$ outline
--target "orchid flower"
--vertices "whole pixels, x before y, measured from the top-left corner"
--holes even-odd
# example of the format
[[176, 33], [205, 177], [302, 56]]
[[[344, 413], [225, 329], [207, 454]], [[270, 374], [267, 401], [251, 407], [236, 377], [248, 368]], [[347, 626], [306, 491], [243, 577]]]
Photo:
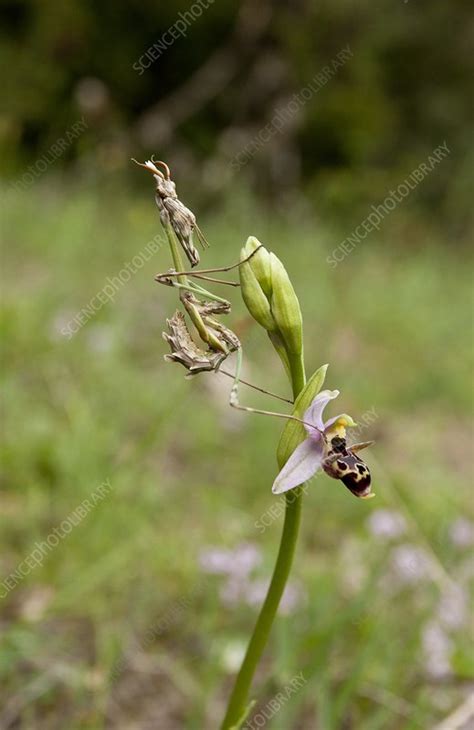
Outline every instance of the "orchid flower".
[[339, 395], [339, 390], [323, 390], [315, 397], [304, 415], [303, 422], [308, 436], [294, 451], [276, 478], [272, 488], [273, 493], [281, 494], [302, 484], [315, 475], [318, 470], [322, 469], [331, 477], [342, 480], [354, 495], [365, 499], [374, 496], [370, 491], [370, 474], [364, 462], [352, 452], [367, 446], [369, 442], [346, 448], [346, 428], [356, 426], [352, 418], [344, 413], [324, 421], [323, 412], [328, 403]]

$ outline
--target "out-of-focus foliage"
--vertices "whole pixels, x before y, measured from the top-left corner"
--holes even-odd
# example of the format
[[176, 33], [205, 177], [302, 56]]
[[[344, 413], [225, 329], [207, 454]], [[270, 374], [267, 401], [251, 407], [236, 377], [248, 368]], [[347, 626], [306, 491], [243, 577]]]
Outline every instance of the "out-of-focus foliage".
[[[175, 292], [153, 283], [154, 272], [166, 270], [170, 261], [166, 246], [149, 258], [69, 340], [63, 329], [158, 234], [157, 216], [150, 196], [102, 192], [43, 180], [22, 195], [7, 192], [5, 210], [6, 267], [2, 329], [5, 363], [3, 465], [0, 499], [0, 614], [3, 644], [0, 653], [0, 727], [21, 730], [90, 730], [123, 728], [193, 730], [217, 728], [235, 669], [262, 599], [262, 586], [271, 574], [283, 520], [281, 500], [270, 494], [282, 421], [236, 412], [227, 406], [231, 380], [209, 373], [186, 381], [182, 367], [162, 362], [167, 346], [160, 337], [166, 319], [176, 308]], [[309, 372], [329, 361], [326, 387], [342, 389], [338, 408], [353, 414], [360, 425], [357, 440], [377, 439], [367, 454], [377, 496], [369, 502], [357, 501], [340, 483], [321, 474], [309, 485], [291, 583], [295, 600], [276, 621], [254, 690], [259, 712], [301, 670], [308, 682], [265, 726], [274, 730], [409, 730], [434, 727], [465, 701], [474, 672], [467, 633], [473, 533], [469, 386], [473, 352], [469, 342], [471, 283], [469, 261], [454, 254], [432, 230], [405, 227], [407, 253], [398, 245], [399, 229], [390, 222], [373, 246], [363, 244], [333, 270], [324, 261], [335, 245], [333, 234], [291, 210], [280, 217], [264, 216], [260, 208], [242, 207], [236, 195], [223, 216], [199, 217], [211, 245], [202, 262], [223, 265], [236, 259], [245, 234], [251, 229], [286, 263], [304, 314], [306, 360]], [[243, 340], [246, 380], [286, 396], [287, 377], [264, 333], [247, 314], [239, 295], [230, 291], [233, 307], [229, 322]], [[113, 490], [5, 596], [5, 579], [108, 478]], [[200, 555], [227, 549], [237, 556], [242, 543], [262, 555], [251, 582], [227, 591], [225, 577], [204, 572]], [[244, 404], [279, 410], [283, 405], [242, 387]]]
[[[267, 723], [275, 730], [410, 730], [434, 727], [465, 704], [474, 674], [467, 636], [474, 536], [469, 386], [472, 379], [472, 281], [469, 252], [463, 248], [473, 204], [468, 195], [472, 155], [467, 112], [471, 22], [468, 0], [287, 0], [187, 0], [168, 4], [157, 0], [2, 0], [0, 137], [5, 151], [2, 172], [4, 275], [0, 329], [3, 345], [3, 430], [0, 487], [0, 727], [21, 730], [93, 730], [130, 727], [198, 730], [217, 726], [273, 565], [283, 520], [282, 503], [271, 494], [282, 422], [236, 412], [227, 406], [231, 381], [218, 373], [185, 380], [183, 368], [164, 363], [163, 327], [177, 305], [176, 292], [152, 281], [172, 263], [159, 226], [151, 178], [129, 161], [153, 153], [169, 162], [182, 200], [193, 209], [211, 247], [201, 255], [204, 268], [234, 264], [248, 235], [255, 235], [284, 262], [302, 305], [307, 373], [330, 362], [325, 387], [341, 389], [340, 406], [359, 422], [358, 440], [377, 440], [367, 455], [377, 498], [365, 503], [353, 498], [343, 486], [321, 474], [309, 485], [288, 602], [274, 627], [254, 688], [260, 712], [295, 674], [303, 672], [307, 684]], [[233, 301], [228, 323], [243, 342], [245, 379], [286, 397], [288, 381], [263, 331], [249, 317], [238, 291], [217, 290]], [[370, 213], [445, 141], [449, 152], [368, 236], [346, 249], [343, 243]], [[349, 45], [351, 56], [240, 167], [232, 164], [283, 109]], [[26, 562], [107, 479], [113, 490], [32, 567]], [[207, 568], [202, 558], [224, 551], [235, 568], [240, 549], [261, 559], [240, 584]], [[196, 3], [208, 6], [148, 69], [139, 71], [148, 49]], [[274, 411], [286, 405], [242, 386], [242, 403]]]
[[364, 0], [270, 2], [200, 1], [203, 11], [187, 24], [185, 37], [179, 36], [147, 67], [140, 68], [140, 58], [193, 6], [191, 2], [164, 3], [133, 0], [95, 3], [90, 0], [7, 0], [2, 4], [3, 36], [0, 59], [4, 74], [3, 100], [5, 104], [0, 128], [10, 171], [15, 174], [44, 151], [78, 118], [85, 117], [88, 127], [61, 158], [60, 165], [82, 155], [87, 170], [96, 165], [115, 171], [126, 167], [130, 153], [157, 151], [184, 170], [198, 170], [205, 161], [210, 187], [219, 188], [234, 177], [230, 162], [261, 129], [347, 45], [354, 55], [338, 72], [294, 113], [282, 131], [261, 148], [239, 175], [251, 177], [256, 189], [264, 192], [289, 189], [303, 181], [322, 207], [344, 214], [399, 182], [439, 144], [446, 140], [453, 155], [417, 194], [423, 204], [459, 225], [466, 212], [470, 163], [468, 103], [472, 30], [471, 6], [466, 2], [384, 0], [377, 4]]

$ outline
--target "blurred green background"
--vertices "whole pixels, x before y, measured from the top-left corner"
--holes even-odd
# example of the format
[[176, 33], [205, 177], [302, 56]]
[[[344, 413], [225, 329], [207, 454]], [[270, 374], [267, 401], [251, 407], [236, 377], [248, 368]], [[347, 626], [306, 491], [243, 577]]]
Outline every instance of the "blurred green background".
[[[281, 422], [231, 411], [228, 405], [229, 379], [206, 373], [188, 381], [182, 368], [162, 361], [167, 348], [160, 335], [177, 302], [173, 291], [153, 283], [154, 274], [171, 266], [166, 247], [131, 264], [160, 231], [151, 178], [129, 162], [155, 154], [169, 163], [182, 200], [195, 212], [211, 247], [202, 257], [203, 267], [234, 263], [247, 236], [253, 234], [284, 261], [302, 304], [308, 372], [330, 362], [326, 386], [342, 390], [337, 406], [365, 425], [359, 433], [378, 442], [367, 454], [377, 498], [359, 502], [339, 483], [320, 475], [308, 486], [298, 551], [289, 588], [254, 685], [256, 708], [274, 730], [414, 730], [437, 727], [459, 709], [457, 729], [470, 727], [468, 700], [474, 673], [469, 645], [469, 590], [473, 579], [472, 418], [472, 142], [468, 112], [472, 19], [468, 2], [288, 2], [120, 2], [10, 0], [1, 3], [3, 85], [0, 135], [4, 156], [2, 184], [2, 411], [0, 728], [27, 730], [170, 730], [216, 728], [273, 566], [282, 526], [281, 501], [271, 494]], [[249, 317], [236, 290], [217, 289], [234, 303], [228, 322], [243, 340], [246, 378], [284, 396], [288, 391], [285, 376], [265, 335]], [[451, 152], [334, 268], [326, 258], [444, 141]], [[347, 46], [352, 56], [328, 77], [240, 167], [233, 163], [269, 122]], [[111, 488], [33, 568], [24, 561], [106, 481]], [[135, 273], [68, 338], [64, 328], [128, 263]], [[268, 703], [302, 671], [306, 683], [272, 715]], [[274, 409], [279, 402], [242, 388], [243, 403]], [[170, 35], [178, 20], [186, 22], [185, 35]]]

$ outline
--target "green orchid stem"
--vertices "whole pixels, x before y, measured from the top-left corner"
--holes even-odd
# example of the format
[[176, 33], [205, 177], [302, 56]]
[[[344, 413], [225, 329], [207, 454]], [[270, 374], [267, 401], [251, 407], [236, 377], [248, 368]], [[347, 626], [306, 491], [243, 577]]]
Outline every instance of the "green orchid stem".
[[[302, 486], [285, 494], [285, 515], [283, 529], [277, 559], [268, 591], [259, 615], [231, 695], [226, 714], [221, 726], [221, 730], [230, 730], [240, 727], [247, 714], [248, 696], [256, 669], [266, 645], [291, 568], [295, 551], [300, 524], [303, 493]], [[304, 387], [306, 381], [303, 360], [302, 356], [289, 356], [290, 369], [290, 377], [295, 400]]]

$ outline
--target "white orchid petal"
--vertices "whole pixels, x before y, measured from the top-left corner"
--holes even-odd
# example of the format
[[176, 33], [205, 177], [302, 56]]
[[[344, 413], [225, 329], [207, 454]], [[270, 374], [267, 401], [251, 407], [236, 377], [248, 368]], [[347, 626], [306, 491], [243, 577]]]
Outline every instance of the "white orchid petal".
[[323, 446], [321, 442], [317, 442], [312, 439], [308, 438], [297, 447], [284, 466], [276, 478], [273, 485], [272, 490], [274, 494], [280, 494], [300, 485], [313, 476], [321, 466], [323, 454]]
[[319, 440], [318, 428], [320, 432], [324, 430], [325, 426], [323, 419], [323, 412], [329, 401], [337, 397], [339, 394], [339, 390], [323, 390], [314, 398], [311, 404], [304, 414], [304, 421], [307, 423], [313, 424], [315, 428], [313, 430], [310, 426], [304, 425], [309, 435], [316, 440]]

